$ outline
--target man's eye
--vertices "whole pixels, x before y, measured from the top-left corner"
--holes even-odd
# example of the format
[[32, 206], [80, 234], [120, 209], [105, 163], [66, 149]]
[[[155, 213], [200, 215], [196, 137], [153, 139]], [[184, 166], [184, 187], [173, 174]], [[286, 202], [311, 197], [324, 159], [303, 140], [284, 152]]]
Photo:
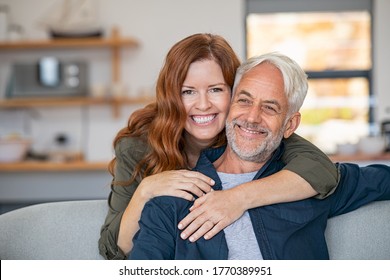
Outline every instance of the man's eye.
[[241, 98], [237, 100], [237, 103], [245, 105], [250, 104], [250, 101], [249, 100], [244, 98]]
[[279, 114], [279, 110], [278, 112], [277, 108], [274, 107], [269, 105], [263, 105], [262, 108], [263, 112], [267, 113], [265, 114], [274, 115]]

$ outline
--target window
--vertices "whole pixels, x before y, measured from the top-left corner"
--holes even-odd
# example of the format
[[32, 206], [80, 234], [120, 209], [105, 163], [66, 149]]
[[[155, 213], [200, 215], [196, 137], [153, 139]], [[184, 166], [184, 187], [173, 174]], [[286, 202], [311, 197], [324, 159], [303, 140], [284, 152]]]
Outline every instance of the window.
[[373, 121], [372, 117], [371, 86], [371, 70], [372, 66], [371, 53], [371, 3], [367, 0], [339, 0], [335, 1], [303, 0], [247, 0], [246, 29], [247, 57], [271, 51], [279, 51], [291, 57], [301, 65], [308, 75], [309, 79], [309, 91], [301, 111], [302, 121], [297, 133], [316, 144], [324, 151], [331, 154], [337, 152], [337, 144], [350, 143], [356, 143], [361, 137], [366, 136], [370, 133], [370, 125]]

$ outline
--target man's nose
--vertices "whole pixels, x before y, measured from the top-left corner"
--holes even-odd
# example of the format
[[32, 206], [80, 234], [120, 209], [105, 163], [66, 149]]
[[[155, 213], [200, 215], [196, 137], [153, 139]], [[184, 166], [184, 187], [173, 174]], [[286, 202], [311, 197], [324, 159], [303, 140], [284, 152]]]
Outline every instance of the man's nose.
[[252, 107], [248, 108], [247, 115], [247, 121], [249, 122], [256, 123], [260, 123], [261, 121], [261, 116], [262, 112], [260, 107], [256, 106], [250, 106]]

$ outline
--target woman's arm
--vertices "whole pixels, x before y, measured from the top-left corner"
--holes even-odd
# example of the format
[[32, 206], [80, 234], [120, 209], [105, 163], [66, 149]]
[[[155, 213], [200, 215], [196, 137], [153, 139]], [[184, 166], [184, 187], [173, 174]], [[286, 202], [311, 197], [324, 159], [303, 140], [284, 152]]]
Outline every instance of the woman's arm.
[[[311, 143], [295, 134], [293, 134], [285, 143], [285, 151], [282, 160], [286, 162], [286, 166], [283, 170], [268, 177], [243, 184], [229, 190], [212, 192], [196, 200], [189, 215], [179, 222], [178, 229], [185, 229], [182, 233], [182, 238], [190, 238], [190, 241], [195, 241], [203, 236], [207, 239], [209, 239], [239, 218], [246, 210], [271, 204], [287, 202], [299, 200], [311, 197], [318, 194], [317, 198], [323, 198], [332, 193], [335, 189], [339, 180], [339, 173], [336, 165], [331, 162], [327, 156]], [[213, 223], [204, 223], [209, 220]]]
[[146, 177], [140, 182], [136, 180], [127, 186], [119, 185], [118, 182], [128, 182], [139, 160], [144, 156], [144, 152], [147, 148], [143, 143], [134, 139], [123, 139], [115, 149], [116, 157], [116, 162], [113, 187], [109, 197], [109, 211], [104, 224], [101, 230], [101, 237], [99, 241], [99, 246], [100, 252], [106, 259], [124, 259], [133, 246], [132, 241], [133, 237], [139, 228], [138, 222], [145, 204], [153, 197], [165, 195], [180, 197], [190, 201], [194, 200], [194, 196], [201, 196], [211, 190], [211, 186], [215, 183], [210, 178], [198, 172], [183, 170], [167, 171], [154, 175]]
[[99, 243], [99, 251], [102, 256], [107, 259], [125, 259], [126, 256], [122, 250], [117, 246], [119, 229], [124, 212], [133, 196], [139, 184], [139, 180], [135, 180], [129, 185], [128, 183], [134, 170], [134, 168], [137, 163], [144, 155], [147, 148], [143, 141], [140, 141], [134, 138], [123, 138], [115, 147], [116, 164], [115, 166], [114, 175], [111, 186], [111, 191], [108, 198], [108, 203], [109, 209], [103, 226], [101, 227]]
[[313, 189], [315, 189], [318, 194], [315, 198], [325, 198], [334, 192], [340, 179], [339, 171], [335, 164], [331, 161], [327, 155], [310, 142], [294, 133], [289, 138], [284, 139], [285, 151], [283, 154], [282, 159], [286, 164], [283, 170], [288, 170], [297, 174], [307, 181]]

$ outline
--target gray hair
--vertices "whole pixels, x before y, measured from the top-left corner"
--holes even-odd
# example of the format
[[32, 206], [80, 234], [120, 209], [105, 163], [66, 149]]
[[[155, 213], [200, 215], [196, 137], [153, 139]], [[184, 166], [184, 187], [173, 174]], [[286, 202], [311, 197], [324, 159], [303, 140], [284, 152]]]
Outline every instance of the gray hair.
[[253, 57], [244, 62], [238, 69], [236, 75], [233, 90], [233, 94], [235, 94], [236, 88], [240, 81], [243, 75], [261, 63], [270, 63], [279, 69], [283, 75], [285, 93], [287, 97], [289, 106], [287, 115], [289, 115], [299, 111], [303, 103], [307, 93], [308, 88], [307, 75], [299, 65], [292, 59], [282, 54], [275, 52], [265, 54]]

